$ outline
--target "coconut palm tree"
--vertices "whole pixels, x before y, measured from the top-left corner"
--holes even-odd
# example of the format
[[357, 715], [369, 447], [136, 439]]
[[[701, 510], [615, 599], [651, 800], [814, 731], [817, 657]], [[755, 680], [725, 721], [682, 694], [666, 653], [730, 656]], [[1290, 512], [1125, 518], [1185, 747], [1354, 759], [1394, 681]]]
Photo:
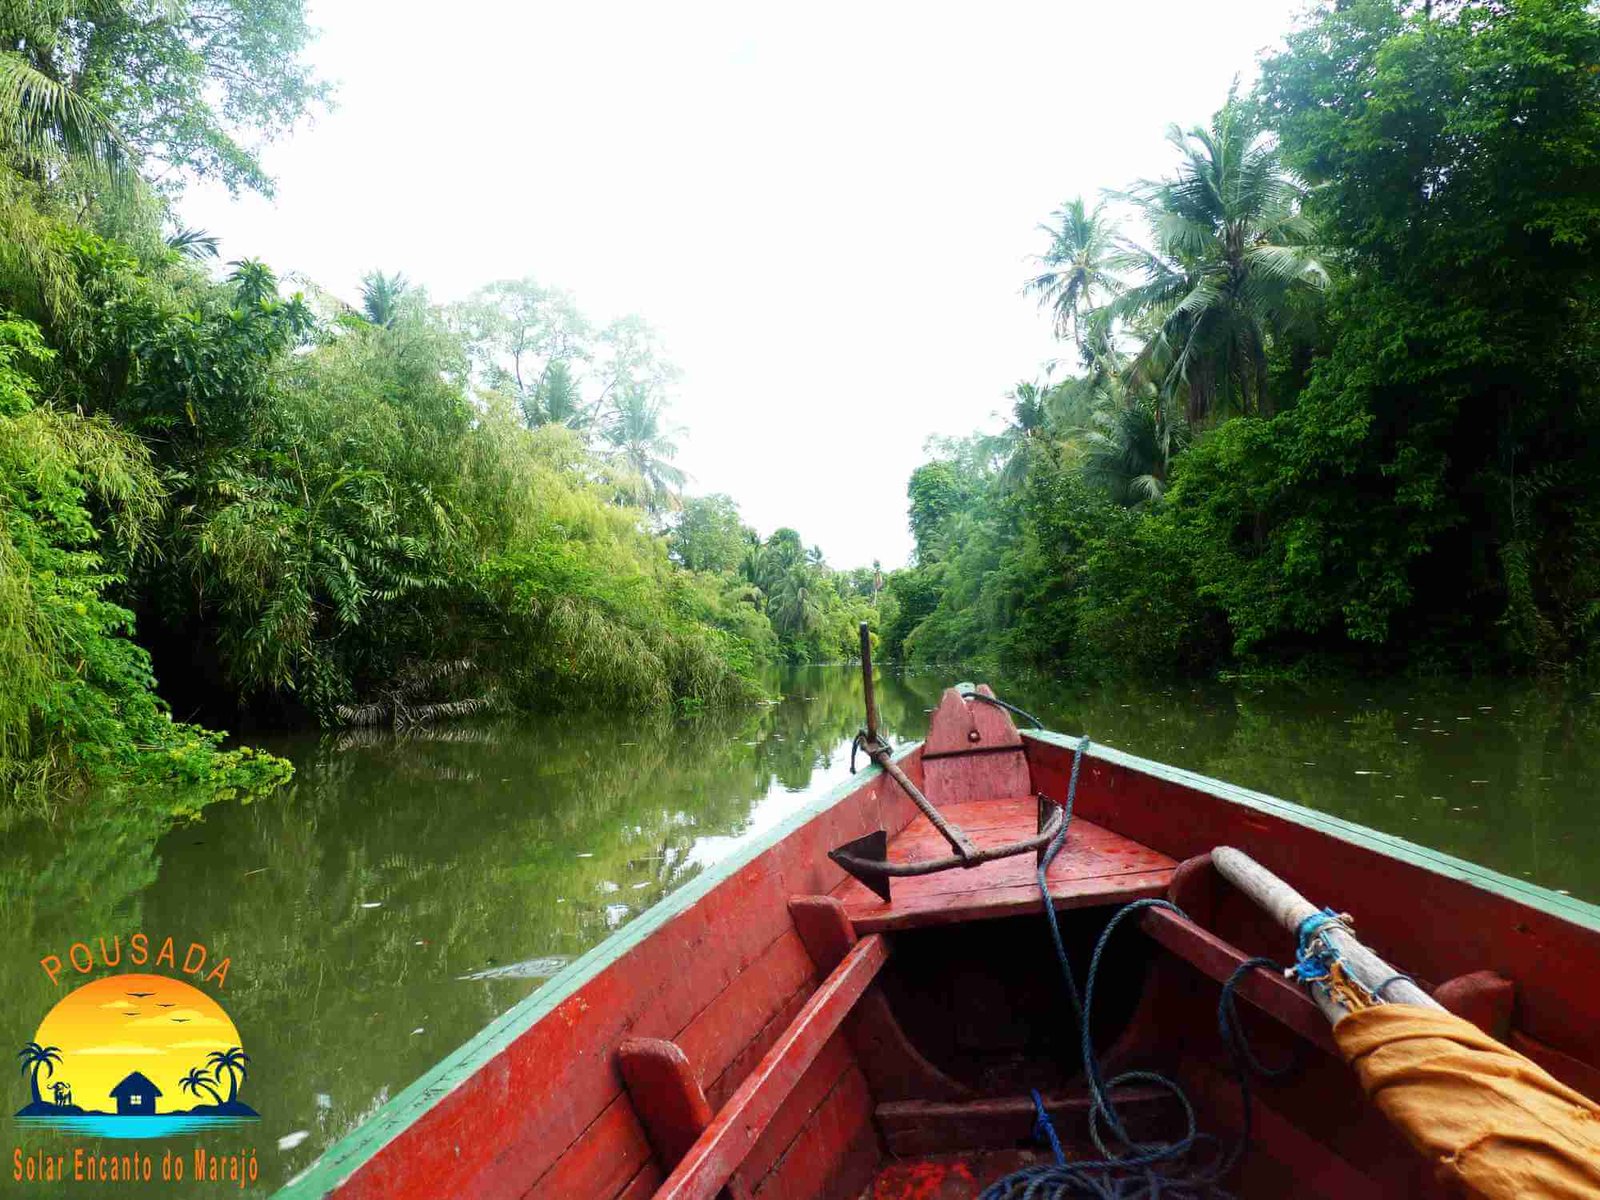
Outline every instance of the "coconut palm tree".
[[222, 1097], [215, 1087], [212, 1077], [199, 1067], [193, 1067], [180, 1081], [180, 1088], [184, 1091], [197, 1096], [202, 1088], [210, 1095], [215, 1103], [219, 1105], [223, 1103]]
[[664, 405], [643, 387], [629, 386], [618, 395], [605, 428], [605, 436], [616, 462], [644, 482], [644, 506], [652, 513], [677, 506], [679, 494], [688, 476], [670, 461], [678, 450], [673, 436], [678, 432], [665, 424]]
[[[66, 162], [83, 164], [121, 186], [132, 181], [132, 151], [112, 121], [93, 103], [42, 69], [29, 55], [48, 51], [53, 32], [48, 22], [38, 22], [38, 28], [9, 30], [15, 39], [10, 48], [0, 49], [0, 147], [26, 172], [41, 177]], [[30, 9], [28, 5], [7, 5], [4, 14], [7, 26]]]
[[18, 1053], [23, 1073], [29, 1075], [32, 1103], [38, 1105], [43, 1103], [39, 1082], [41, 1070], [47, 1078], [53, 1074], [54, 1065], [62, 1061], [60, 1048], [53, 1046], [44, 1046], [36, 1041], [30, 1041]]
[[1054, 223], [1039, 226], [1051, 239], [1050, 248], [1036, 259], [1044, 270], [1026, 282], [1024, 290], [1038, 295], [1040, 306], [1052, 310], [1058, 337], [1072, 337], [1083, 354], [1091, 337], [1094, 315], [1119, 287], [1109, 268], [1116, 250], [1116, 228], [1100, 204], [1089, 210], [1081, 197], [1071, 200], [1051, 215]]
[[1189, 425], [1170, 394], [1147, 386], [1129, 395], [1118, 382], [1103, 393], [1086, 429], [1081, 434], [1083, 477], [1121, 506], [1134, 507], [1154, 503], [1164, 495], [1173, 461], [1189, 444]]
[[1049, 384], [1024, 381], [1017, 384], [1010, 395], [1013, 403], [1010, 419], [1000, 434], [989, 440], [989, 449], [1000, 462], [998, 482], [1002, 490], [1009, 492], [1021, 487], [1038, 455], [1049, 447], [1052, 423], [1048, 400], [1052, 389]]
[[584, 401], [567, 360], [556, 359], [548, 364], [537, 386], [532, 413], [525, 413], [531, 424], [559, 424], [579, 432], [586, 432], [592, 423], [592, 410]]
[[223, 1051], [212, 1052], [207, 1059], [207, 1063], [219, 1083], [226, 1071], [229, 1081], [229, 1103], [236, 1101], [240, 1084], [248, 1075], [248, 1064], [251, 1060], [241, 1047], [235, 1046]]
[[387, 274], [381, 271], [372, 271], [362, 277], [362, 315], [372, 324], [391, 328], [400, 315], [403, 303], [410, 291], [410, 285], [403, 273]]
[[1111, 267], [1132, 281], [1105, 309], [1109, 320], [1124, 319], [1147, 340], [1131, 366], [1136, 377], [1183, 395], [1190, 423], [1200, 424], [1220, 412], [1272, 414], [1267, 375], [1267, 351], [1274, 338], [1304, 337], [1328, 278], [1313, 242], [1314, 228], [1301, 209], [1307, 187], [1284, 169], [1277, 150], [1248, 109], [1232, 96], [1207, 128], [1169, 129], [1169, 140], [1182, 158], [1175, 177], [1141, 183], [1118, 196], [1140, 210], [1151, 234], [1149, 247], [1124, 242]]

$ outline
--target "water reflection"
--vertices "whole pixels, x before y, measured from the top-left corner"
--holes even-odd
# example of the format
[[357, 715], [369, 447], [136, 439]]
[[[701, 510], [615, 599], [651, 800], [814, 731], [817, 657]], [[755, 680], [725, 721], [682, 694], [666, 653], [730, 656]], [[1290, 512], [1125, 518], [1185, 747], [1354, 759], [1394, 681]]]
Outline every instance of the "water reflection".
[[[74, 941], [136, 931], [202, 943], [234, 961], [222, 998], [252, 1056], [251, 1099], [264, 1118], [249, 1140], [262, 1164], [261, 1194], [290, 1177], [382, 1103], [564, 965], [683, 882], [848, 773], [849, 741], [861, 722], [859, 680], [849, 667], [799, 669], [774, 682], [783, 699], [770, 706], [687, 721], [568, 715], [412, 733], [290, 739], [271, 746], [297, 762], [295, 785], [261, 803], [213, 805], [195, 819], [176, 819], [166, 805], [107, 797], [75, 807], [56, 821], [7, 828], [0, 854], [0, 1025], [20, 1046], [59, 994], [36, 963]], [[997, 679], [996, 689], [1062, 729], [1297, 800], [1589, 898], [1600, 897], [1600, 832], [1588, 811], [1600, 774], [1596, 700], [1525, 688], [1180, 689], [1072, 688], [1046, 681]], [[959, 671], [887, 676], [878, 689], [884, 727], [901, 738], [920, 737], [940, 691]], [[10, 1126], [14, 1145], [50, 1150], [48, 1138]], [[152, 1195], [214, 1195], [204, 1186], [153, 1190]]]

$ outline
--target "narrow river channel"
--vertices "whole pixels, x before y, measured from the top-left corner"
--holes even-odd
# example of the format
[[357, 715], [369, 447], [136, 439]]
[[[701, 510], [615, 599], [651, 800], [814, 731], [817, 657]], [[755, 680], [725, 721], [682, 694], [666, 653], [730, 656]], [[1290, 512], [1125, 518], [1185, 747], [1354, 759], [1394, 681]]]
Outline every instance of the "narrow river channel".
[[[260, 1124], [204, 1136], [215, 1154], [254, 1153], [260, 1180], [244, 1194], [267, 1195], [429, 1067], [571, 960], [752, 835], [849, 774], [849, 740], [860, 723], [860, 681], [854, 667], [811, 667], [777, 677], [778, 704], [684, 721], [613, 716], [530, 718], [422, 731], [267, 740], [298, 769], [293, 786], [257, 804], [217, 803], [184, 820], [160, 808], [97, 799], [5, 829], [0, 854], [0, 1027], [21, 1047], [52, 1004], [89, 974], [51, 983], [39, 959], [139, 931], [231, 962], [219, 992], [252, 1060], [241, 1095], [263, 1115]], [[1290, 799], [1590, 900], [1600, 900], [1600, 698], [1521, 684], [1357, 684], [1330, 690], [1236, 684], [1159, 690], [1000, 679], [996, 691], [1035, 712], [1051, 726]], [[13, 1151], [53, 1153], [68, 1141], [8, 1122], [3, 1195], [222, 1196], [217, 1184], [19, 1185], [12, 1179]], [[898, 739], [918, 738], [949, 673], [890, 674], [879, 687], [884, 723]], [[22, 1104], [27, 1088], [13, 1070], [6, 1103]]]

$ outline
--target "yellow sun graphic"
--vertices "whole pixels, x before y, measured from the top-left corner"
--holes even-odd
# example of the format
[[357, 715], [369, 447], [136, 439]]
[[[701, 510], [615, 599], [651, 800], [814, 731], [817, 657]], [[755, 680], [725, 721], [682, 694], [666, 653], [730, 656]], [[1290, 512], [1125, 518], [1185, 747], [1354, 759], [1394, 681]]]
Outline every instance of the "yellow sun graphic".
[[48, 1099], [53, 1083], [69, 1085], [72, 1103], [85, 1110], [115, 1111], [112, 1089], [137, 1070], [160, 1090], [154, 1113], [181, 1111], [229, 1097], [230, 1085], [226, 1072], [208, 1090], [186, 1091], [180, 1082], [196, 1066], [209, 1073], [208, 1055], [243, 1046], [236, 1028], [219, 1003], [189, 984], [168, 977], [144, 974], [124, 974], [105, 977], [81, 986], [58, 1002], [46, 1015], [33, 1038], [42, 1047], [57, 1047], [61, 1056], [52, 1073], [38, 1075], [40, 1089]]

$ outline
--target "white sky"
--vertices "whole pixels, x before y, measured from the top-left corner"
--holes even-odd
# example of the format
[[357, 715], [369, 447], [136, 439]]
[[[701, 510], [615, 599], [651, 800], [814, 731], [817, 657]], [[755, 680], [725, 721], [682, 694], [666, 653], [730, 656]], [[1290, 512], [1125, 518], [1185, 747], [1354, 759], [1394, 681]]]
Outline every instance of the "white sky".
[[382, 0], [313, 0], [314, 62], [338, 87], [338, 107], [266, 153], [280, 188], [273, 202], [196, 188], [183, 202], [184, 219], [223, 237], [223, 257], [257, 256], [353, 299], [364, 270], [401, 270], [443, 302], [461, 298], [483, 282], [526, 275], [569, 289], [596, 321], [635, 311], [654, 324], [684, 375], [674, 405], [692, 492], [729, 492], [761, 533], [790, 524], [839, 567], [907, 558], [904, 485], [927, 437], [989, 427], [1009, 388], [1057, 353], [1046, 319], [1019, 287], [1045, 240], [1035, 229], [1063, 199], [1167, 171], [1166, 124], [1204, 121], [1237, 73], [1252, 79], [1256, 53], [1286, 33], [1300, 0], [1066, 0], [987, 4], [598, 2], [413, 4]]

